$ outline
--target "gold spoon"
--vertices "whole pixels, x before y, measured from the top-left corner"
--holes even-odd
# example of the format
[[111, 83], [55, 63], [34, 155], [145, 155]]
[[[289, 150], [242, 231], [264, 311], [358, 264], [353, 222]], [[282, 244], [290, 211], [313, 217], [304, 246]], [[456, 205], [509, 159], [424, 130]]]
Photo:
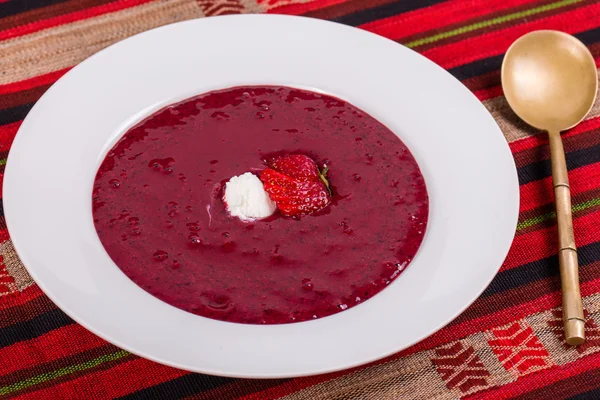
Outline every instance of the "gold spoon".
[[577, 252], [573, 234], [570, 192], [564, 150], [559, 133], [575, 126], [588, 114], [595, 101], [598, 83], [597, 71], [593, 57], [584, 44], [574, 37], [560, 31], [542, 30], [529, 33], [521, 37], [510, 46], [503, 61], [501, 75], [502, 85], [507, 101], [516, 114], [531, 126], [548, 132], [558, 227], [559, 247], [559, 259], [562, 293], [563, 319], [566, 342], [570, 345], [579, 345], [585, 341], [584, 328], [585, 323], [579, 286]]

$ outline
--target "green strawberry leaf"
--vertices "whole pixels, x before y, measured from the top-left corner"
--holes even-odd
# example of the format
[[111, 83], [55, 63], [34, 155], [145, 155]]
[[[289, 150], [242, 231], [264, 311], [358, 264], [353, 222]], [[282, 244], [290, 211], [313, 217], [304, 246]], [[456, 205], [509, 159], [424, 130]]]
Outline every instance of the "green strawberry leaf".
[[318, 170], [318, 173], [319, 177], [321, 180], [325, 185], [328, 191], [330, 196], [332, 196], [332, 192], [330, 187], [329, 182], [326, 177], [326, 175], [328, 171], [328, 166], [324, 164], [324, 168], [322, 170]]

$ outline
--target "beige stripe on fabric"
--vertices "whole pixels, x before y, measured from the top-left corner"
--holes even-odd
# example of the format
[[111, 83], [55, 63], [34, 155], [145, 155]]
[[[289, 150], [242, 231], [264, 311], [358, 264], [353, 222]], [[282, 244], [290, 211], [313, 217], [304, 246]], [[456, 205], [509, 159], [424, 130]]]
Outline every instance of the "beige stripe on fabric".
[[[481, 361], [485, 366], [487, 371], [491, 374], [486, 380], [490, 386], [487, 387], [501, 386], [505, 385], [516, 380], [514, 376], [508, 372], [500, 362], [487, 342], [487, 338], [485, 332], [482, 332], [471, 335], [462, 341], [467, 345], [473, 346], [479, 356]], [[475, 387], [471, 393], [478, 391], [485, 390], [485, 387]]]
[[[534, 314], [517, 321], [474, 334], [459, 340], [382, 364], [369, 367], [313, 386], [281, 398], [283, 400], [328, 400], [359, 399], [364, 400], [431, 399], [443, 400], [459, 398], [513, 382], [520, 376], [558, 365], [565, 365], [593, 353], [600, 351], [600, 343], [591, 343], [584, 349], [567, 346], [551, 328], [549, 323], [555, 322], [557, 317], [552, 314], [553, 309]], [[531, 328], [534, 332], [528, 337], [527, 342], [539, 342], [548, 353], [534, 358], [544, 361], [544, 365], [528, 367], [525, 371], [514, 371], [512, 366], [502, 364], [490, 345], [490, 341], [497, 339], [493, 332], [518, 323], [519, 333], [514, 334], [507, 342], [506, 349], [517, 353], [523, 345], [516, 336]], [[588, 321], [593, 321], [597, 327], [600, 322], [600, 293], [583, 298], [584, 308], [589, 312]], [[486, 371], [490, 374], [477, 375], [476, 371]], [[471, 348], [474, 354], [467, 355]], [[453, 348], [458, 350], [448, 353]], [[440, 369], [436, 370], [435, 363]]]
[[583, 301], [583, 305], [586, 310], [591, 313], [596, 313], [600, 312], [600, 293], [598, 293], [584, 298]]
[[553, 315], [551, 310], [528, 317], [527, 320], [530, 325], [534, 330], [540, 341], [551, 355], [557, 365], [563, 365], [575, 361], [579, 358], [579, 355], [575, 348], [569, 346], [565, 346], [565, 342], [559, 339], [559, 338], [550, 328], [548, 324], [548, 320], [559, 320]]
[[[494, 118], [503, 132], [506, 140], [510, 143], [542, 132], [529, 126], [519, 119], [516, 115], [510, 108], [504, 96], [499, 97], [483, 101], [484, 106], [485, 106]], [[600, 98], [597, 98], [595, 103], [592, 109], [586, 118], [589, 119], [600, 116]]]
[[[585, 345], [578, 348], [566, 345], [563, 337], [556, 334], [562, 330], [562, 321], [560, 307], [555, 309], [550, 310], [527, 317], [526, 319], [535, 332], [544, 346], [558, 365], [563, 365], [575, 361], [581, 357], [600, 351], [600, 345]], [[593, 320], [596, 324], [600, 323], [600, 294], [594, 294], [583, 299], [583, 303], [584, 309], [589, 313], [587, 320]], [[588, 325], [585, 330], [589, 340], [595, 341], [598, 332], [592, 332]], [[549, 324], [549, 320], [555, 322], [554, 331]]]
[[198, 3], [203, 12], [207, 16], [213, 16], [235, 14], [257, 13], [261, 13], [265, 11], [265, 8], [258, 4], [256, 0], [198, 0]]
[[14, 248], [11, 240], [8, 240], [0, 245], [0, 254], [8, 272], [15, 280], [15, 283], [19, 291], [22, 291], [35, 283], [28, 273], [18, 256]]
[[406, 357], [371, 367], [328, 381], [313, 386], [281, 398], [285, 400], [309, 400], [326, 399], [330, 400], [353, 399], [377, 400], [400, 399], [431, 399], [448, 400], [457, 398], [457, 393], [449, 390], [431, 363], [431, 359], [435, 355], [430, 351], [424, 351]]
[[312, 3], [318, 0], [258, 0], [259, 5], [266, 11], [272, 10], [281, 7], [291, 5], [295, 5]]
[[0, 42], [0, 66], [2, 70], [0, 76], [0, 85], [20, 81], [73, 66], [102, 49], [118, 41], [138, 33], [167, 24], [205, 16], [195, 0], [177, 0], [165, 1], [161, 0], [127, 9], [56, 27]]
[[[244, 13], [263, 13], [270, 7], [267, 7], [266, 1], [263, 1], [261, 5], [255, 0], [240, 0], [240, 2], [244, 7]], [[295, 0], [291, 0], [294, 2], [292, 3], [296, 3], [299, 1]]]

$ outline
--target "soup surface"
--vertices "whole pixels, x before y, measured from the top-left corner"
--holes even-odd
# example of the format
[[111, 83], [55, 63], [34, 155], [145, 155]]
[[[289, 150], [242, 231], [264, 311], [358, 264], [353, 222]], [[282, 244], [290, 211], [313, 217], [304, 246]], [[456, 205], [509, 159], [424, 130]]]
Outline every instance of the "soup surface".
[[[330, 315], [364, 302], [382, 290], [406, 268], [415, 255], [424, 237], [428, 214], [428, 198], [425, 183], [415, 159], [397, 136], [372, 117], [348, 103], [330, 96], [286, 87], [240, 87], [207, 93], [160, 110], [130, 129], [112, 148], [99, 168], [93, 188], [93, 213], [95, 226], [102, 244], [116, 265], [135, 283], [154, 296], [178, 308], [206, 317], [238, 323], [273, 324], [303, 321]], [[327, 178], [331, 186], [332, 200], [325, 208], [310, 215], [287, 217], [278, 212], [265, 219], [248, 222], [230, 216], [222, 199], [224, 185], [231, 177], [250, 172], [258, 175], [266, 168], [265, 160], [283, 154], [302, 154], [311, 157], [319, 167], [328, 166]]]

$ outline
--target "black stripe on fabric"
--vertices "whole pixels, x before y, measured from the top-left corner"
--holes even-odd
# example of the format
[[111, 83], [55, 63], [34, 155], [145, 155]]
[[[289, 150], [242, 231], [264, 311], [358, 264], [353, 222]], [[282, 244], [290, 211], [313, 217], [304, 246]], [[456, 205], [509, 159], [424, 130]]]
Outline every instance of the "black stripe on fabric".
[[67, 0], [9, 0], [5, 2], [0, 2], [0, 18], [6, 17], [25, 12], [31, 10], [48, 6], [66, 1]]
[[70, 318], [59, 309], [54, 309], [38, 316], [30, 320], [11, 325], [0, 330], [0, 348], [11, 345], [18, 342], [32, 339], [38, 337], [51, 331], [75, 323]]
[[[471, 63], [452, 68], [448, 70], [454, 77], [460, 80], [463, 80], [489, 73], [500, 69], [505, 54], [500, 55], [491, 57], [475, 61]], [[598, 42], [600, 42], [600, 27], [589, 30], [573, 35], [576, 37], [588, 46]]]
[[[596, 163], [600, 161], [600, 144], [598, 145], [566, 153], [566, 160], [568, 169], [571, 170]], [[519, 181], [521, 185], [525, 184], [551, 176], [551, 160], [544, 160], [523, 166], [517, 169]]]
[[431, 6], [445, 1], [447, 0], [401, 0], [378, 6], [373, 8], [369, 8], [339, 17], [331, 19], [333, 21], [353, 26], [356, 26], [400, 14], [410, 11]]
[[1, 198], [0, 199], [0, 218], [3, 217], [4, 217], [4, 215], [3, 202]]
[[[498, 293], [523, 286], [536, 281], [551, 277], [559, 276], [558, 256], [554, 253], [552, 256], [525, 264], [499, 273], [484, 292], [481, 297], [486, 297]], [[600, 241], [578, 248], [578, 259], [580, 268], [595, 262], [600, 261]]]
[[237, 379], [199, 374], [190, 374], [141, 390], [119, 398], [120, 399], [136, 400], [147, 399], [151, 400], [162, 399], [177, 399], [182, 398], [203, 392], [208, 391], [228, 383], [234, 382]]
[[24, 119], [34, 105], [33, 103], [29, 104], [26, 104], [10, 108], [4, 109], [0, 109], [0, 125], [8, 124], [19, 121]]
[[595, 389], [590, 391], [573, 396], [568, 398], [567, 400], [596, 400], [600, 399], [600, 389]]
[[495, 71], [500, 69], [505, 54], [501, 55], [487, 58], [475, 61], [467, 64], [452, 68], [448, 70], [454, 77], [461, 81], [467, 79]]
[[593, 29], [575, 34], [573, 35], [576, 37], [588, 46], [600, 41], [600, 27], [598, 27]]

